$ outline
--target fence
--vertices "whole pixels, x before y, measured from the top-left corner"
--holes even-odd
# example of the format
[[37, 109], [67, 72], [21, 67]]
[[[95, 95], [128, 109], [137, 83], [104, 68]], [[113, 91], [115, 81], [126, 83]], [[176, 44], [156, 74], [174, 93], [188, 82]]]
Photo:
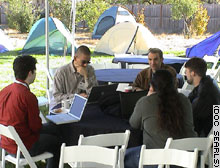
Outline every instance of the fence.
[[[173, 20], [171, 17], [171, 5], [151, 5], [147, 6], [139, 5], [127, 5], [127, 8], [131, 11], [137, 16], [137, 12], [139, 8], [140, 9], [144, 8], [145, 22], [148, 28], [154, 33], [181, 33], [183, 29], [183, 20]], [[210, 17], [210, 19], [207, 28], [207, 32], [212, 33], [214, 33], [220, 30], [220, 5], [212, 4], [205, 4], [204, 6], [207, 10]]]

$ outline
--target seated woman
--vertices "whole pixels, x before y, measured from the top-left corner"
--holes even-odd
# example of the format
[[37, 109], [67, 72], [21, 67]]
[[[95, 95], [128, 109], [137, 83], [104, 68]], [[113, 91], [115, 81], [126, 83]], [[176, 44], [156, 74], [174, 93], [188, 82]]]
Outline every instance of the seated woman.
[[[175, 139], [198, 136], [194, 130], [192, 111], [191, 104], [187, 98], [182, 94], [177, 92], [173, 78], [170, 72], [166, 70], [157, 70], [153, 75], [149, 92], [147, 96], [145, 96], [138, 100], [133, 113], [129, 121], [131, 126], [137, 129], [143, 129], [143, 144], [145, 144], [147, 149], [158, 148], [164, 148], [167, 138], [171, 137]], [[134, 168], [138, 167], [140, 148], [140, 146], [133, 148], [127, 149], [125, 159], [125, 168]]]

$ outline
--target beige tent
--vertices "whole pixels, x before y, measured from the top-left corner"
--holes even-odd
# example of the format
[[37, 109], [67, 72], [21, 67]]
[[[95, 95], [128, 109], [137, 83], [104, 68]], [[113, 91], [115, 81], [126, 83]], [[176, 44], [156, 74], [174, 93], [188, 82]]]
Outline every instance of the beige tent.
[[159, 42], [157, 40], [147, 28], [140, 24], [136, 23], [126, 22], [121, 23], [117, 24], [111, 28], [105, 33], [97, 44], [95, 49], [95, 53], [96, 52], [104, 53], [112, 55], [117, 54], [131, 53], [139, 55], [140, 54], [146, 54], [149, 48], [156, 47], [160, 48]]

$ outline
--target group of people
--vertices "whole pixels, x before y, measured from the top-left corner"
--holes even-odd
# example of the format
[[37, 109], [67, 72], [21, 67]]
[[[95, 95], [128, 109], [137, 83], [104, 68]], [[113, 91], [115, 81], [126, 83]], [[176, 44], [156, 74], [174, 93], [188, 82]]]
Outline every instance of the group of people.
[[[173, 137], [174, 139], [199, 136], [207, 136], [212, 127], [212, 105], [220, 105], [220, 95], [219, 88], [215, 82], [210, 76], [206, 76], [207, 64], [202, 58], [192, 58], [185, 63], [187, 82], [195, 87], [187, 97], [177, 91], [177, 82], [175, 69], [170, 66], [163, 64], [163, 54], [161, 50], [157, 48], [151, 48], [148, 53], [149, 67], [141, 71], [137, 76], [133, 84], [133, 90], [148, 90], [148, 94], [138, 100], [129, 121], [130, 125], [135, 128], [143, 130], [143, 143], [148, 148], [163, 148], [168, 137]], [[53, 153], [55, 157], [48, 159], [47, 168], [54, 168], [58, 167], [60, 148], [63, 141], [58, 127], [52, 123], [42, 124], [39, 114], [38, 102], [36, 96], [29, 90], [29, 85], [34, 82], [36, 75], [36, 66], [37, 60], [30, 55], [16, 57], [13, 63], [13, 68], [16, 81], [0, 91], [0, 124], [14, 126], [32, 157], [46, 151]], [[90, 49], [85, 46], [80, 46], [77, 50], [73, 61], [57, 70], [54, 77], [53, 100], [53, 105], [59, 104], [63, 99], [72, 99], [75, 93], [88, 97], [92, 87], [98, 85], [93, 67], [89, 65], [91, 57]], [[138, 167], [138, 163], [140, 147], [128, 148], [125, 159], [125, 168]], [[5, 149], [10, 154], [15, 155], [17, 147], [15, 143], [7, 138], [1, 137], [0, 146]]]

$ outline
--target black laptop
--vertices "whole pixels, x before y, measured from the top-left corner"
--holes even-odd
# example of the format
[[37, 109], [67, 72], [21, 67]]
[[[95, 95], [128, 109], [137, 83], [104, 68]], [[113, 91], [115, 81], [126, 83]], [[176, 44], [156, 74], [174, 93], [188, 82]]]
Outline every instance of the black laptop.
[[111, 85], [106, 85], [94, 86], [91, 90], [90, 94], [89, 95], [87, 104], [91, 104], [100, 102], [101, 98], [102, 100], [103, 98], [113, 94], [114, 92], [115, 94], [118, 84], [109, 84]]

